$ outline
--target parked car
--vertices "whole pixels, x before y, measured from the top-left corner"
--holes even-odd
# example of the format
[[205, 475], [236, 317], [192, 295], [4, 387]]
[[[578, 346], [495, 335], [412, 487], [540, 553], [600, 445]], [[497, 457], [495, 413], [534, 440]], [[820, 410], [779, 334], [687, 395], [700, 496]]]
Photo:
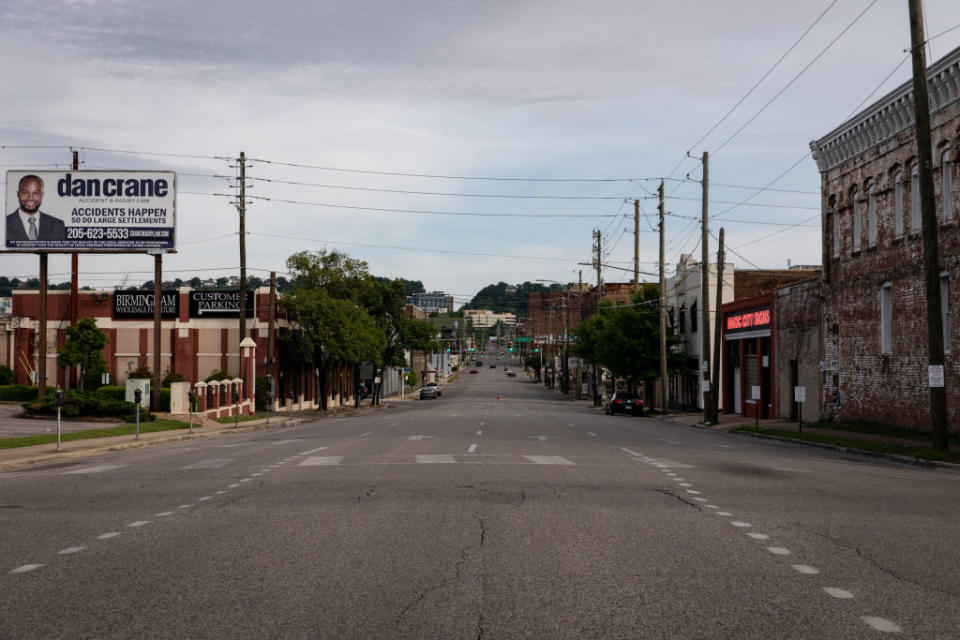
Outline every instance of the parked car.
[[496, 364], [491, 364], [490, 363], [489, 368], [496, 368]]
[[425, 386], [421, 389], [420, 394], [420, 399], [438, 399], [441, 394], [438, 387]]
[[470, 374], [477, 374], [478, 372], [478, 370], [474, 368], [469, 371]]
[[613, 415], [617, 413], [629, 413], [635, 416], [642, 416], [644, 412], [644, 401], [640, 399], [634, 394], [628, 392], [618, 391], [613, 394], [608, 400], [606, 404], [605, 411], [606, 415]]
[[429, 382], [425, 383], [424, 388], [433, 388], [436, 390], [437, 396], [442, 396], [442, 390], [438, 382], [432, 381], [434, 382]]
[[507, 370], [506, 374], [507, 376], [508, 377], [516, 377], [516, 373], [512, 370]]

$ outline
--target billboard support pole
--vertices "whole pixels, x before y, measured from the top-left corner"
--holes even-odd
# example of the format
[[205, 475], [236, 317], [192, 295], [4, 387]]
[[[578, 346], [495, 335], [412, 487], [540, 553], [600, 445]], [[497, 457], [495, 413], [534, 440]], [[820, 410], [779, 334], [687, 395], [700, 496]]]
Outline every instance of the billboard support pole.
[[160, 410], [160, 398], [161, 338], [162, 286], [162, 250], [154, 254], [154, 304], [153, 327], [153, 361], [152, 384], [152, 410], [156, 412]]
[[40, 283], [39, 290], [39, 305], [37, 359], [37, 379], [38, 399], [42, 400], [45, 396], [46, 389], [47, 319], [48, 253], [39, 253], [39, 274]]
[[[70, 323], [72, 327], [77, 325], [79, 314], [78, 310], [79, 302], [79, 286], [78, 282], [79, 278], [78, 253], [74, 251], [71, 255], [71, 294]], [[69, 384], [74, 388], [80, 386], [79, 373], [79, 366], [75, 366], [70, 369], [69, 376]], [[72, 166], [73, 170], [79, 170], [78, 151], [72, 150]]]

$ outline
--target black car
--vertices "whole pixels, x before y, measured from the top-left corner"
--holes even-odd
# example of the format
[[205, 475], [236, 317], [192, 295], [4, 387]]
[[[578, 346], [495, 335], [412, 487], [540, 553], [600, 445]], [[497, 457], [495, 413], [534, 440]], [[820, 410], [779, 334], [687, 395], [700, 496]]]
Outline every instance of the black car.
[[629, 413], [635, 416], [642, 416], [644, 412], [644, 401], [634, 394], [631, 393], [618, 391], [611, 396], [608, 400], [605, 409], [606, 415], [613, 415], [617, 413]]

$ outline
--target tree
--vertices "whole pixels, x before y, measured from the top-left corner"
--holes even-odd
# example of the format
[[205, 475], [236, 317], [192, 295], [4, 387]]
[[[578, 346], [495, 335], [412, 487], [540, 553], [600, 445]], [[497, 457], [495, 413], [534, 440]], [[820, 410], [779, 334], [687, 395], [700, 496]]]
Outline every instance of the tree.
[[108, 370], [102, 354], [103, 347], [108, 343], [106, 333], [98, 327], [92, 318], [84, 318], [75, 325], [66, 328], [66, 343], [58, 350], [57, 365], [67, 368], [79, 365], [81, 371], [80, 384], [82, 389], [93, 388], [100, 386], [101, 375]]

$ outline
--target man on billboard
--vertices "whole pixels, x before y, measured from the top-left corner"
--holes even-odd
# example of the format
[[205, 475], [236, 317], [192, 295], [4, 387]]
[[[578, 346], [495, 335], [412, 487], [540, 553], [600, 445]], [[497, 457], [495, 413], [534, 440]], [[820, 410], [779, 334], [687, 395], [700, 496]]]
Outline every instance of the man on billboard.
[[43, 180], [37, 175], [26, 175], [20, 179], [17, 193], [19, 208], [7, 216], [6, 233], [6, 241], [8, 246], [14, 241], [47, 241], [66, 240], [65, 224], [61, 219], [40, 211], [44, 190]]

